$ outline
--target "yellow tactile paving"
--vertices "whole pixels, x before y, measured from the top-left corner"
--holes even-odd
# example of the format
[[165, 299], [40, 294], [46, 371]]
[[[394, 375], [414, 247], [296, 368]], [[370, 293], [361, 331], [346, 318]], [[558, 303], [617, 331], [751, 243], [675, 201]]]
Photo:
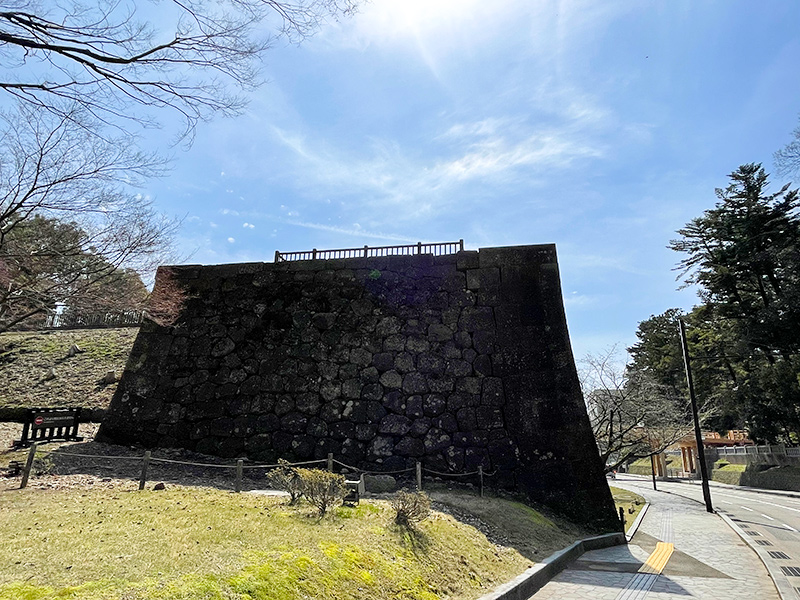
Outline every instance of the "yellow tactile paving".
[[672, 543], [658, 542], [655, 550], [648, 558], [639, 570], [639, 573], [654, 574], [660, 574], [666, 565], [674, 551], [674, 546]]

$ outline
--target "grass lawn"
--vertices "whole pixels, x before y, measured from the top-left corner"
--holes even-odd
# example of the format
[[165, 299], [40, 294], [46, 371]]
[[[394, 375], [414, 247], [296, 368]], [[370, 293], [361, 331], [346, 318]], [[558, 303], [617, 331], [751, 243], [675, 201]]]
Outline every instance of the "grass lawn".
[[613, 496], [617, 511], [622, 507], [625, 512], [625, 529], [628, 530], [635, 520], [643, 508], [647, 501], [641, 496], [632, 492], [623, 489], [609, 486]]
[[290, 507], [284, 498], [232, 493], [209, 489], [172, 486], [163, 491], [137, 491], [117, 489], [6, 490], [0, 496], [0, 600], [86, 599], [165, 600], [238, 600], [314, 598], [402, 599], [477, 598], [531, 566], [531, 562], [514, 549], [494, 546], [478, 531], [445, 514], [435, 513], [412, 534], [392, 524], [393, 512], [387, 501], [367, 501], [355, 507], [341, 507], [320, 521], [308, 504]]

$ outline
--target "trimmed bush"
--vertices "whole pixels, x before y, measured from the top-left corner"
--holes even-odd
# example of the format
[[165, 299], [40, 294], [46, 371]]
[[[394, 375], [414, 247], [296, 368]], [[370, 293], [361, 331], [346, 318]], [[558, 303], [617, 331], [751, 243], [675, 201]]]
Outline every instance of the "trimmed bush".
[[430, 513], [430, 500], [424, 492], [409, 492], [402, 490], [397, 493], [392, 501], [392, 506], [395, 512], [395, 523], [404, 527], [413, 527], [419, 522], [428, 517]]
[[329, 508], [341, 505], [347, 493], [347, 489], [344, 476], [319, 469], [296, 469], [297, 473], [302, 483], [302, 490], [307, 500], [317, 508], [320, 518], [324, 516]]
[[290, 497], [290, 504], [295, 504], [302, 496], [304, 492], [303, 483], [297, 469], [293, 467], [286, 460], [280, 459], [278, 461], [279, 466], [273, 469], [268, 473], [267, 478], [270, 485], [275, 488], [289, 493]]

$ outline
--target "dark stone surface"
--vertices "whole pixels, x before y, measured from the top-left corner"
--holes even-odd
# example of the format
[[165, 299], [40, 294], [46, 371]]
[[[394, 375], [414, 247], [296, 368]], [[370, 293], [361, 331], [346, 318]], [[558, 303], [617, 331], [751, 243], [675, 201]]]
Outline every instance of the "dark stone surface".
[[531, 498], [599, 529], [616, 529], [617, 521], [582, 400], [567, 333], [554, 245], [482, 249], [450, 256], [421, 255], [281, 263], [173, 267], [172, 272], [190, 296], [177, 323], [165, 328], [148, 321], [143, 325], [97, 438], [126, 443], [175, 445], [226, 457], [246, 456], [258, 460], [325, 458], [330, 451], [347, 463], [371, 470], [406, 469], [419, 459], [428, 468], [452, 472], [474, 471], [479, 466], [496, 474], [494, 482], [526, 492]]

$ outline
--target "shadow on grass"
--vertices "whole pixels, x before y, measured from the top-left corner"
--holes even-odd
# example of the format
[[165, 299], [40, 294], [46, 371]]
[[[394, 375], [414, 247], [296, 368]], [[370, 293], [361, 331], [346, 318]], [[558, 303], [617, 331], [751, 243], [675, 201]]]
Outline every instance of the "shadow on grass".
[[425, 532], [413, 526], [405, 526], [394, 523], [389, 528], [402, 545], [410, 550], [416, 555], [427, 555], [431, 544], [431, 539]]

